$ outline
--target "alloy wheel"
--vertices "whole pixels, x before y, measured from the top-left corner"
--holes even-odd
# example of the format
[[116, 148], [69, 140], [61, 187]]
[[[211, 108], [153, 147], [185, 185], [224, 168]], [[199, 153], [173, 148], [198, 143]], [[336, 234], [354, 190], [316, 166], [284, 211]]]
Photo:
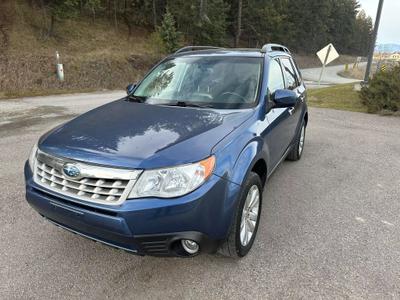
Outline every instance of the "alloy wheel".
[[258, 221], [258, 216], [260, 208], [260, 193], [259, 189], [255, 184], [249, 189], [243, 209], [242, 214], [240, 228], [240, 241], [243, 247], [248, 245], [252, 238]]
[[301, 131], [299, 143], [298, 150], [299, 157], [302, 153], [304, 148], [305, 136], [305, 127], [303, 124]]

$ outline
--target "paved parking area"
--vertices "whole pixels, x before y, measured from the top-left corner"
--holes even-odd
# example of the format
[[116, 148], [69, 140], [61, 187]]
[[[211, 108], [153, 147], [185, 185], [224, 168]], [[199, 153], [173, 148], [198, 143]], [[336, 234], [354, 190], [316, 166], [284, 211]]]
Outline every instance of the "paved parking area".
[[4, 101], [0, 101], [0, 180], [2, 187], [0, 198], [0, 299], [40, 299], [73, 298], [98, 299], [111, 298], [150, 299], [183, 298], [206, 299], [349, 298], [391, 299], [400, 298], [400, 118], [396, 118], [320, 109], [310, 109], [310, 119], [304, 156], [300, 162], [284, 162], [266, 185], [261, 224], [253, 250], [247, 257], [237, 262], [220, 256], [204, 255], [188, 259], [139, 257], [101, 245], [64, 231], [48, 223], [29, 207], [24, 197], [23, 165], [32, 145], [43, 132], [81, 112], [88, 110], [122, 94], [109, 93], [92, 95]]

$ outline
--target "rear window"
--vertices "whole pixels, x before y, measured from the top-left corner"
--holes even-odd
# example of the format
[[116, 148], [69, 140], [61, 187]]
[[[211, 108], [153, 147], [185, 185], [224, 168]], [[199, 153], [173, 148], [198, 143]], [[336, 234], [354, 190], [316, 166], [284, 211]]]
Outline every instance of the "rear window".
[[287, 88], [292, 90], [299, 86], [299, 82], [300, 82], [296, 72], [289, 58], [281, 58], [282, 65], [284, 70], [286, 85]]

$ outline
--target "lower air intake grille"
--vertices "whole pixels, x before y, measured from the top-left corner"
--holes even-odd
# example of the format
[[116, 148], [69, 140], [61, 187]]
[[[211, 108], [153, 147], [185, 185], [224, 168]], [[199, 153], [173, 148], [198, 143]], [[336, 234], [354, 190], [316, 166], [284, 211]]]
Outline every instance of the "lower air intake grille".
[[156, 255], [166, 255], [169, 253], [168, 244], [168, 240], [161, 240], [159, 241], [143, 241], [140, 243], [142, 247], [142, 248], [147, 254]]

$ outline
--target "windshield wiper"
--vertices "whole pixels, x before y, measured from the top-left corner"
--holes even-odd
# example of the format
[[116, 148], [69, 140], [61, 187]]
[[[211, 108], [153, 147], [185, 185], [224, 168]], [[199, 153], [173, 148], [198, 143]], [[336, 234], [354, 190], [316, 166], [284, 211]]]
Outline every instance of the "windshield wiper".
[[144, 103], [146, 99], [146, 97], [131, 95], [130, 95], [127, 97], [129, 101], [131, 101], [139, 103]]
[[180, 101], [179, 101], [172, 103], [166, 103], [161, 105], [165, 105], [170, 106], [189, 107], [206, 108], [213, 108], [213, 106], [211, 105], [203, 105], [197, 104], [190, 102]]

